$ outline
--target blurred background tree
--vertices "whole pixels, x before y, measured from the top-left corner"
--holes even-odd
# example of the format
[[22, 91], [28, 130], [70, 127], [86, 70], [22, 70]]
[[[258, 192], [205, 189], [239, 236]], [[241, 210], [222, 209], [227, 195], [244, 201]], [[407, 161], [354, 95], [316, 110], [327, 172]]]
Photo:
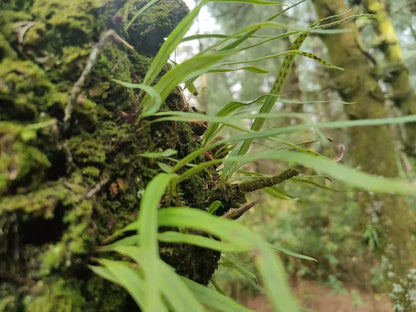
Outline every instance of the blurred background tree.
[[[259, 193], [252, 197], [261, 199], [260, 204], [243, 220], [274, 243], [299, 253], [314, 257], [318, 262], [309, 262], [285, 256], [286, 265], [295, 283], [308, 279], [328, 284], [338, 292], [353, 286], [361, 291], [390, 293], [395, 311], [407, 311], [413, 303], [409, 295], [416, 286], [411, 274], [416, 262], [415, 234], [416, 230], [414, 201], [401, 197], [351, 190], [331, 181], [326, 177], [316, 177], [314, 181], [322, 186], [300, 184], [296, 179], [285, 182], [280, 194], [274, 193], [275, 198]], [[335, 1], [317, 0], [305, 2], [288, 11], [278, 20], [288, 28], [262, 30], [257, 36], [278, 36], [300, 25], [308, 26], [317, 19], [343, 13], [347, 15], [366, 13], [374, 14], [377, 18], [360, 18], [342, 25], [338, 34], [310, 35], [301, 50], [314, 53], [345, 69], [343, 72], [331, 70], [312, 60], [298, 57], [274, 112], [294, 112], [302, 115], [267, 122], [267, 127], [275, 127], [304, 121], [350, 120], [416, 114], [415, 87], [416, 81], [416, 62], [412, 61], [416, 50], [416, 3], [411, 0], [391, 1], [376, 0], [358, 1]], [[329, 129], [322, 132], [311, 129], [296, 137], [297, 143], [354, 166], [372, 174], [415, 179], [414, 169], [416, 144], [416, 124], [409, 123], [402, 126], [376, 126], [346, 130]], [[270, 90], [274, 77], [268, 73], [260, 74], [247, 71], [240, 71], [213, 76], [207, 75], [200, 89], [216, 90], [208, 93], [204, 107], [211, 114], [217, 112], [224, 104], [236, 99], [250, 101]], [[214, 3], [209, 6], [210, 13], [220, 27], [219, 33], [228, 34], [237, 31], [242, 24], [248, 25], [265, 20], [274, 13], [259, 6], [240, 4], [231, 9], [230, 4]], [[247, 294], [254, 296], [258, 294], [256, 283], [245, 270], [250, 271], [250, 260], [224, 257], [224, 266], [233, 266], [235, 274], [221, 269], [217, 275], [217, 284], [243, 300], [247, 300]], [[256, 58], [289, 50], [292, 37], [272, 42], [246, 51], [246, 58]], [[283, 58], [273, 58], [256, 63], [261, 69], [274, 73]], [[243, 168], [248, 171], [270, 173], [277, 167], [270, 161], [256, 162], [255, 168]], [[282, 142], [278, 142], [266, 148], [282, 148]], [[260, 151], [265, 147], [258, 144], [251, 148]], [[393, 309], [387, 305], [386, 311]]]

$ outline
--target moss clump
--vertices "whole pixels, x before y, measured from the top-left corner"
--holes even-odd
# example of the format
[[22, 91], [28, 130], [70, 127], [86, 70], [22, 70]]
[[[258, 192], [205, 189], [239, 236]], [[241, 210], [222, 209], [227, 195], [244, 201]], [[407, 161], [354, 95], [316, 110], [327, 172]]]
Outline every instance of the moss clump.
[[[165, 37], [167, 37], [174, 28], [188, 12], [187, 8], [181, 2], [174, 0], [167, 0], [154, 4], [147, 12], [147, 13], [134, 20], [127, 31], [127, 38], [133, 45], [138, 52], [144, 55], [151, 56], [156, 54], [163, 42]], [[143, 0], [139, 1], [129, 0], [123, 10], [124, 22], [126, 24], [130, 22], [134, 18], [135, 14], [149, 1]]]
[[0, 65], [0, 96], [2, 100], [2, 105], [0, 108], [0, 115], [3, 120], [17, 119], [27, 121], [33, 121], [39, 119], [39, 114], [47, 112], [48, 108], [55, 103], [53, 85], [46, 76], [45, 71], [31, 61], [13, 60], [6, 58]]
[[37, 180], [43, 176], [45, 172], [51, 165], [46, 155], [40, 151], [37, 147], [33, 146], [27, 131], [25, 132], [24, 127], [18, 124], [9, 122], [0, 122], [0, 194], [5, 194], [9, 191], [18, 191], [19, 184], [24, 183], [26, 189], [30, 189], [38, 185]]
[[15, 59], [17, 55], [15, 51], [12, 48], [9, 43], [0, 32], [0, 60], [1, 62], [4, 58]]
[[53, 279], [45, 279], [39, 282], [33, 287], [34, 295], [25, 297], [25, 304], [28, 311], [37, 312], [57, 312], [64, 311], [83, 312], [86, 303], [84, 298], [82, 295], [80, 286], [76, 280], [67, 279], [65, 280], [60, 278], [56, 279], [52, 278]]

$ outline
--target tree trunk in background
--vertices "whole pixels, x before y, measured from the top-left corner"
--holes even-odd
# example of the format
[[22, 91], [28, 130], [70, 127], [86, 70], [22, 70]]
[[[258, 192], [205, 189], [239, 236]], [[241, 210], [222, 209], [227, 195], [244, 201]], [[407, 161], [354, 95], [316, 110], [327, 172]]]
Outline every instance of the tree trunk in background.
[[[381, 236], [381, 244], [378, 249], [381, 256], [381, 264], [388, 280], [393, 302], [397, 311], [415, 311], [416, 303], [411, 297], [416, 288], [415, 282], [412, 278], [415, 272], [411, 270], [416, 264], [416, 250], [412, 233], [415, 228], [414, 217], [404, 199], [389, 195], [371, 194], [360, 190], [357, 194], [357, 200], [362, 208], [363, 218], [363, 228], [376, 229]], [[343, 67], [344, 71], [332, 71], [334, 86], [344, 101], [356, 103], [346, 106], [346, 111], [350, 119], [383, 118], [387, 116], [385, 105], [385, 97], [378, 83], [375, 65], [362, 49], [355, 24], [351, 22], [342, 26], [352, 31], [335, 35], [328, 35], [321, 37], [328, 48], [331, 63]], [[351, 149], [348, 154], [352, 157], [355, 166], [368, 173], [390, 177], [398, 177], [398, 170], [392, 134], [388, 126], [350, 128], [351, 144]], [[348, 10], [343, 0], [315, 0], [314, 4], [319, 18], [331, 16]]]
[[[391, 88], [389, 96], [402, 115], [407, 115], [416, 114], [416, 94], [410, 83], [409, 76], [409, 72], [404, 62], [401, 45], [394, 29], [383, 1], [379, 0], [367, 0], [363, 2], [365, 8], [368, 13], [374, 14], [378, 17], [373, 21], [378, 35], [376, 39], [376, 45], [383, 53], [385, 58], [384, 71], [384, 82], [390, 84]], [[406, 123], [404, 126], [405, 131], [402, 135], [402, 141], [406, 152], [412, 156], [416, 156], [416, 123]]]

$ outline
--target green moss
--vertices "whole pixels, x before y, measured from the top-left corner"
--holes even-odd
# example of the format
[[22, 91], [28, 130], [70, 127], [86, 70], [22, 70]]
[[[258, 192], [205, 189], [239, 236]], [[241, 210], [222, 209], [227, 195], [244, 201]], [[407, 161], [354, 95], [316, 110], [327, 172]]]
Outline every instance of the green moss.
[[86, 288], [87, 292], [89, 295], [88, 299], [92, 302], [99, 302], [100, 306], [100, 311], [103, 312], [126, 311], [135, 311], [132, 309], [125, 309], [127, 298], [127, 293], [119, 286], [109, 282], [103, 280], [97, 276], [92, 276], [88, 281]]
[[132, 89], [128, 89], [112, 81], [114, 79], [122, 81], [130, 82], [135, 75], [132, 71], [132, 62], [126, 54], [126, 53], [114, 47], [110, 47], [101, 54], [100, 62], [94, 67], [88, 87], [88, 94], [90, 98], [117, 116], [119, 112], [124, 111], [130, 112], [131, 108], [131, 103], [134, 97], [134, 93]]
[[104, 164], [106, 159], [105, 147], [95, 140], [89, 135], [85, 133], [85, 135], [77, 137], [72, 138], [69, 140], [67, 145], [73, 157], [73, 161], [77, 164], [83, 165], [96, 164]]
[[96, 108], [97, 104], [87, 99], [83, 98], [78, 101], [78, 102], [74, 109], [73, 114], [73, 119], [74, 117], [77, 121], [77, 125], [80, 129], [84, 130], [89, 131], [94, 128], [97, 122], [97, 112]]
[[101, 7], [105, 2], [104, 0], [78, 1], [40, 0], [35, 0], [31, 9], [31, 12], [35, 18], [36, 24], [27, 31], [26, 44], [52, 52], [57, 52], [61, 50], [63, 46], [76, 46], [92, 40], [97, 24], [95, 19], [90, 13], [91, 10]]
[[[32, 16], [24, 11], [15, 11], [10, 7], [5, 8], [0, 10], [0, 23], [3, 27], [0, 27], [0, 32], [9, 43], [10, 47], [12, 47], [16, 44], [18, 39], [18, 35], [16, 32], [16, 28], [13, 23], [32, 21]], [[4, 3], [2, 2], [4, 1], [0, 2], [0, 6]], [[24, 2], [29, 2], [28, 0]]]
[[1, 61], [6, 58], [13, 59], [15, 59], [17, 55], [10, 45], [10, 44], [4, 37], [0, 32], [0, 61]]
[[[172, 0], [166, 0], [162, 2], [156, 3], [150, 8], [145, 13], [135, 20], [128, 30], [128, 40], [140, 54], [151, 56], [155, 55], [163, 42], [163, 40], [174, 28], [184, 16], [188, 13], [188, 9], [183, 2]], [[129, 0], [124, 8], [124, 12], [125, 23], [129, 23], [135, 15], [148, 1], [142, 0]]]
[[3, 100], [0, 109], [0, 115], [3, 120], [13, 119], [18, 118], [32, 121], [37, 119], [40, 113], [45, 113], [50, 102], [53, 101], [53, 85], [46, 76], [45, 72], [41, 68], [29, 61], [4, 59], [0, 64], [0, 96]]
[[70, 279], [50, 278], [39, 282], [35, 285], [34, 290], [36, 296], [29, 295], [24, 299], [26, 311], [37, 312], [65, 312], [69, 311], [74, 312], [83, 312], [84, 310], [85, 300], [81, 293], [81, 288], [78, 282]]
[[17, 311], [17, 306], [18, 304], [16, 298], [15, 289], [9, 285], [5, 283], [1, 283], [0, 286], [0, 311], [3, 312], [8, 312]]
[[24, 10], [28, 8], [32, 4], [33, 0], [5, 0], [0, 3], [0, 7], [1, 9], [16, 10]]
[[73, 202], [79, 199], [82, 195], [83, 188], [76, 187], [74, 186], [71, 191], [61, 183], [57, 182], [53, 185], [49, 185], [46, 187], [40, 188], [33, 192], [22, 195], [3, 196], [0, 200], [0, 213], [9, 212], [16, 212], [20, 211], [37, 216], [43, 216], [47, 218], [54, 214], [53, 213], [56, 207], [61, 203]]
[[[134, 68], [134, 72], [137, 73], [146, 73], [151, 64], [152, 59], [143, 55], [142, 55], [134, 50], [135, 51], [128, 51], [130, 59]], [[136, 77], [141, 80], [145, 77], [140, 77]]]
[[61, 52], [62, 56], [58, 59], [52, 54], [47, 56], [57, 62], [61, 62], [61, 66], [58, 67], [56, 72], [50, 73], [54, 75], [59, 79], [59, 77], [67, 77], [68, 80], [74, 81], [78, 78], [82, 71], [85, 64], [85, 60], [89, 55], [90, 52], [88, 48], [84, 46], [64, 46]]
[[89, 166], [91, 167], [88, 167], [82, 168], [81, 172], [83, 176], [83, 177], [87, 178], [91, 178], [96, 180], [100, 175], [100, 170], [95, 167]]
[[23, 135], [23, 131], [24, 127], [10, 122], [0, 122], [0, 174], [2, 177], [0, 184], [0, 194], [4, 193], [13, 185], [26, 181], [26, 187], [31, 188], [35, 187], [44, 174], [46, 169], [50, 167], [51, 165], [46, 155], [37, 148], [26, 143], [22, 139], [28, 139], [28, 137]]

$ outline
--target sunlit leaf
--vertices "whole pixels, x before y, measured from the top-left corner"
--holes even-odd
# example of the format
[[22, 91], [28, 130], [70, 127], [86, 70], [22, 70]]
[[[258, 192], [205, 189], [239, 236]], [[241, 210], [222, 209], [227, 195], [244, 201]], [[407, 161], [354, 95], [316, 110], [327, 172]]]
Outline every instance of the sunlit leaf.
[[143, 82], [143, 84], [147, 85], [151, 85], [167, 62], [169, 58], [191, 26], [194, 20], [198, 15], [200, 10], [204, 4], [208, 2], [208, 0], [203, 0], [178, 24], [168, 37], [159, 50], [150, 67], [147, 72]]

